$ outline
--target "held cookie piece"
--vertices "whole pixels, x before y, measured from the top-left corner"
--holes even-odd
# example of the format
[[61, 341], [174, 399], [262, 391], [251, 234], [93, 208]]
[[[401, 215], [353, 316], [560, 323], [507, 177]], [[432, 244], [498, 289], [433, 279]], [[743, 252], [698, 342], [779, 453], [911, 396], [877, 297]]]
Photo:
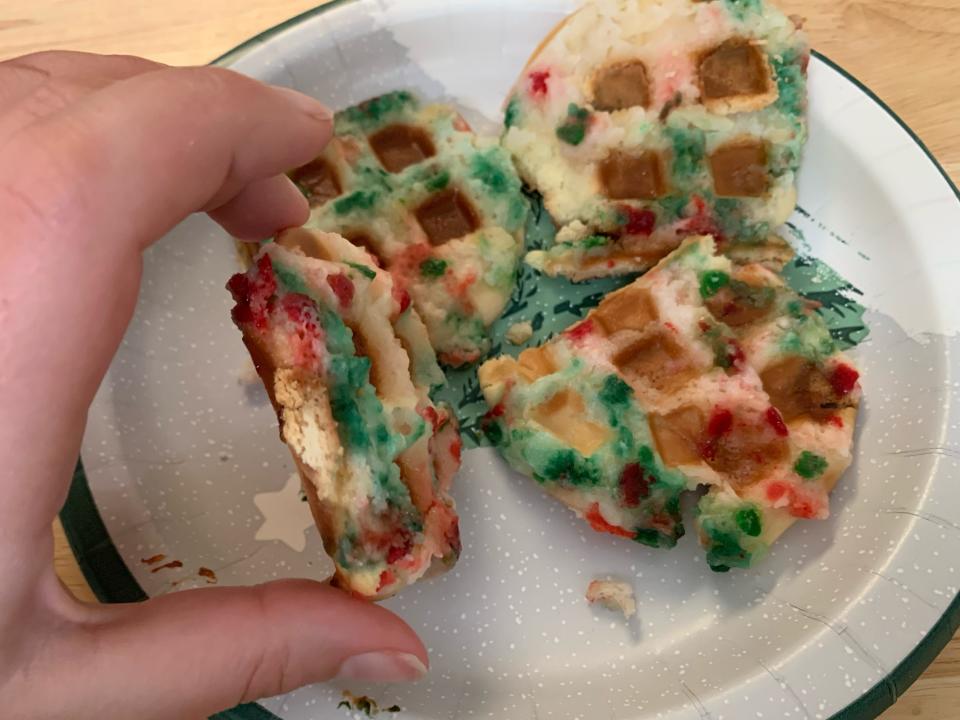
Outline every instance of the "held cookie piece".
[[582, 279], [647, 270], [691, 235], [708, 234], [740, 243], [761, 243], [788, 218], [796, 203], [795, 175], [806, 138], [806, 68], [810, 53], [805, 40], [793, 22], [765, 0], [592, 0], [556, 28], [530, 60], [507, 101], [503, 144], [513, 155], [525, 181], [544, 196], [545, 205], [560, 228], [554, 246], [528, 254], [528, 262], [548, 273]]
[[336, 114], [335, 137], [321, 157], [290, 174], [310, 201], [312, 213], [308, 226], [338, 233], [374, 254], [399, 285], [409, 292], [443, 364], [456, 366], [475, 361], [489, 348], [488, 327], [498, 318], [510, 296], [521, 252], [528, 205], [521, 193], [521, 184], [508, 154], [493, 139], [477, 137], [454, 109], [444, 105], [421, 106], [413, 94], [396, 91]]
[[[435, 362], [416, 357], [426, 343], [417, 344], [419, 320], [388, 274], [375, 268], [371, 258], [361, 251], [350, 261], [311, 258], [271, 242], [263, 248], [250, 272], [234, 276], [227, 285], [237, 302], [232, 313], [277, 412], [282, 438], [291, 449], [326, 550], [336, 565], [335, 584], [364, 598], [385, 599], [431, 570], [447, 569], [456, 561], [460, 547], [457, 515], [448, 491], [460, 459], [460, 440], [455, 420], [446, 407], [433, 405], [427, 393]], [[338, 237], [317, 235], [317, 244], [350, 253], [357, 250]]]
[[678, 528], [679, 493], [703, 484], [711, 489], [700, 505], [699, 528], [712, 568], [748, 567], [795, 519], [827, 517], [829, 492], [849, 462], [859, 390], [857, 370], [835, 350], [824, 322], [770, 271], [760, 264], [739, 266], [717, 253], [712, 237], [691, 238], [644, 277], [607, 297], [588, 317], [542, 347], [487, 362], [480, 369], [481, 386], [491, 409], [486, 419], [488, 435], [515, 468], [529, 475], [600, 529], [641, 540], [640, 531], [656, 530], [657, 545], [672, 545], [665, 519]]

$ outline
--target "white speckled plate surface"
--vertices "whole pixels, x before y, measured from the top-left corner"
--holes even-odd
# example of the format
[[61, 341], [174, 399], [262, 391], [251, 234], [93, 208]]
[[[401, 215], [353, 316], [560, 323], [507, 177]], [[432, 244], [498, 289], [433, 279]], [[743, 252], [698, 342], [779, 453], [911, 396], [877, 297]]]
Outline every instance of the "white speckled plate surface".
[[[423, 634], [434, 667], [425, 682], [409, 687], [349, 687], [404, 709], [399, 718], [742, 720], [746, 718], [873, 718], [902, 692], [952, 635], [960, 610], [960, 355], [960, 199], [920, 143], [869, 92], [821, 57], [810, 66], [811, 138], [801, 179], [795, 235], [861, 290], [871, 334], [854, 352], [864, 371], [865, 396], [854, 463], [834, 494], [832, 520], [797, 524], [757, 569], [717, 575], [708, 570], [692, 533], [672, 551], [658, 551], [597, 534], [502, 463], [491, 449], [469, 450], [454, 492], [461, 510], [464, 554], [456, 569], [387, 603]], [[222, 286], [239, 265], [229, 238], [204, 217], [183, 223], [147, 254], [140, 307], [91, 411], [79, 471], [63, 517], [90, 583], [104, 600], [136, 599], [212, 582], [241, 585], [286, 576], [324, 577], [329, 566], [294, 481], [290, 456], [278, 440], [275, 419], [229, 316], [230, 299]], [[256, 39], [222, 61], [249, 75], [311, 93], [339, 108], [401, 86], [457, 103], [479, 131], [497, 132], [500, 102], [534, 45], [576, 3], [572, 0], [357, 0], [335, 2]], [[222, 714], [228, 718], [328, 719], [351, 715], [337, 706], [342, 687], [316, 686]], [[636, 588], [640, 615], [630, 624], [587, 606], [582, 596], [591, 578], [608, 575], [629, 580]]]

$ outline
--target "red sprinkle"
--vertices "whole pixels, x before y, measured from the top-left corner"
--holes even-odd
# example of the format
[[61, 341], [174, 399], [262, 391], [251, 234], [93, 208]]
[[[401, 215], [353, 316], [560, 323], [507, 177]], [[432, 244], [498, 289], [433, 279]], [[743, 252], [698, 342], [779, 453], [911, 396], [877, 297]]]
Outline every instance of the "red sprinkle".
[[283, 296], [280, 302], [280, 306], [290, 320], [295, 323], [304, 323], [308, 316], [307, 310], [308, 306], [312, 304], [310, 299], [300, 294], [288, 294]]
[[623, 498], [624, 504], [628, 507], [635, 507], [639, 506], [641, 499], [649, 496], [650, 492], [650, 479], [646, 477], [642, 468], [638, 463], [632, 463], [625, 466], [620, 477], [620, 483], [623, 494]]
[[840, 428], [844, 428], [844, 422], [842, 417], [838, 415], [833, 415], [828, 418], [826, 422], [836, 427]]
[[806, 519], [814, 519], [819, 515], [813, 502], [806, 498], [798, 497], [794, 495], [791, 499], [789, 511], [795, 517]]
[[684, 226], [685, 235], [713, 235], [719, 243], [725, 239], [723, 234], [710, 212], [704, 200], [700, 196], [695, 195], [691, 198], [695, 209], [695, 214], [687, 220]]
[[739, 343], [735, 340], [728, 340], [728, 350], [727, 355], [733, 369], [737, 370], [741, 370], [746, 360], [745, 354]]
[[701, 443], [700, 450], [701, 456], [708, 461], [713, 460], [716, 456], [716, 452], [719, 439], [730, 431], [733, 425], [733, 415], [729, 410], [717, 407], [713, 412], [707, 426], [706, 433], [707, 437], [705, 441]]
[[766, 420], [771, 427], [773, 428], [777, 435], [784, 437], [789, 436], [789, 431], [780, 413], [775, 407], [771, 406], [766, 412]]
[[380, 576], [377, 591], [378, 592], [391, 585], [396, 581], [396, 578], [392, 571], [388, 569], [382, 572]]
[[465, 303], [469, 303], [469, 299], [467, 298], [467, 294], [471, 286], [476, 283], [477, 278], [476, 274], [471, 272], [459, 278], [450, 275], [446, 285], [449, 293], [456, 298], [463, 298]]
[[678, 328], [671, 322], [667, 321], [663, 323], [665, 327], [675, 333], [679, 333]]
[[622, 206], [621, 209], [626, 216], [625, 230], [627, 234], [636, 235], [648, 236], [652, 233], [656, 223], [656, 215], [653, 211], [645, 209], [641, 210], [626, 206]]
[[787, 500], [787, 509], [793, 517], [805, 519], [814, 519], [821, 516], [820, 510], [822, 503], [816, 498], [797, 491], [795, 487], [783, 482], [777, 481], [769, 484], [766, 489], [767, 498], [772, 502], [776, 503], [786, 496]]
[[406, 556], [412, 547], [412, 540], [409, 536], [402, 538], [400, 543], [390, 547], [387, 554], [387, 564], [393, 564]]
[[612, 525], [605, 520], [600, 512], [599, 503], [593, 503], [585, 515], [585, 518], [594, 530], [598, 532], [609, 533], [618, 536], [633, 539], [635, 534], [632, 532], [618, 526]]
[[579, 341], [592, 334], [594, 330], [593, 320], [588, 319], [568, 329], [564, 334], [571, 340], [575, 342]]
[[840, 364], [834, 370], [830, 378], [830, 382], [835, 392], [842, 397], [847, 395], [852, 392], [856, 385], [859, 378], [859, 373], [853, 368], [845, 364]]
[[461, 463], [462, 445], [462, 440], [458, 437], [453, 440], [450, 445], [450, 453], [451, 455], [457, 463]]
[[399, 313], [402, 314], [410, 307], [411, 299], [409, 292], [405, 289], [394, 284], [392, 291], [393, 298], [399, 306]]
[[773, 502], [780, 500], [789, 489], [788, 486], [781, 482], [771, 482], [766, 489], [766, 494], [768, 499]]
[[270, 300], [276, 293], [277, 285], [270, 258], [266, 253], [257, 261], [256, 272], [252, 275], [236, 275], [231, 278], [227, 285], [237, 304], [231, 313], [236, 323], [242, 324], [253, 323], [255, 327], [261, 330], [266, 329]]
[[428, 422], [429, 422], [435, 432], [440, 428], [440, 420], [439, 415], [434, 407], [429, 405], [422, 408], [418, 413]]
[[343, 273], [327, 276], [327, 282], [337, 297], [342, 308], [348, 308], [353, 299], [355, 290], [353, 282]]
[[708, 424], [707, 431], [708, 435], [712, 438], [718, 438], [724, 435], [730, 431], [733, 425], [733, 415], [729, 410], [718, 407], [714, 409]]
[[231, 293], [235, 301], [247, 300], [250, 292], [250, 282], [245, 274], [239, 273], [232, 276], [227, 283], [227, 288]]
[[548, 92], [548, 80], [550, 76], [550, 71], [535, 71], [530, 73], [529, 77], [530, 87], [530, 93], [536, 97], [544, 97]]

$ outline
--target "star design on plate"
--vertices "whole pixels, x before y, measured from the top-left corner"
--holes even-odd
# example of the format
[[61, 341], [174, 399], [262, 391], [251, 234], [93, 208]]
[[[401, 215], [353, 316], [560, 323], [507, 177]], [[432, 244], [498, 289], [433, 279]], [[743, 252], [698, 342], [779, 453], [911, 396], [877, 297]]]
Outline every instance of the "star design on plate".
[[255, 535], [255, 539], [262, 541], [279, 540], [295, 551], [302, 552], [306, 546], [306, 536], [305, 531], [314, 526], [314, 522], [309, 507], [302, 494], [300, 476], [295, 473], [288, 480], [283, 489], [275, 492], [261, 493], [254, 496], [253, 501], [264, 518], [264, 522]]

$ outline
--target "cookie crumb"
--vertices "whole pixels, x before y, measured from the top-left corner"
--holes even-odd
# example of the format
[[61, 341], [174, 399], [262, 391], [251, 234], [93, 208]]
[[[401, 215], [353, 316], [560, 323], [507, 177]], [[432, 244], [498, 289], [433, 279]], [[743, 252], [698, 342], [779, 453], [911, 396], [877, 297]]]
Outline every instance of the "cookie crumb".
[[527, 321], [513, 324], [506, 330], [505, 337], [512, 345], [521, 345], [530, 339], [533, 335], [533, 328], [531, 322]]
[[589, 585], [586, 594], [586, 598], [591, 605], [598, 604], [610, 610], [619, 610], [623, 612], [625, 618], [629, 619], [636, 614], [636, 606], [633, 588], [626, 582], [607, 580], [594, 580]]
[[368, 717], [374, 717], [382, 713], [398, 713], [402, 711], [401, 707], [395, 704], [384, 708], [380, 707], [377, 701], [365, 695], [357, 696], [345, 689], [342, 693], [343, 700], [338, 703], [337, 708], [341, 708], [358, 713], [362, 713]]

